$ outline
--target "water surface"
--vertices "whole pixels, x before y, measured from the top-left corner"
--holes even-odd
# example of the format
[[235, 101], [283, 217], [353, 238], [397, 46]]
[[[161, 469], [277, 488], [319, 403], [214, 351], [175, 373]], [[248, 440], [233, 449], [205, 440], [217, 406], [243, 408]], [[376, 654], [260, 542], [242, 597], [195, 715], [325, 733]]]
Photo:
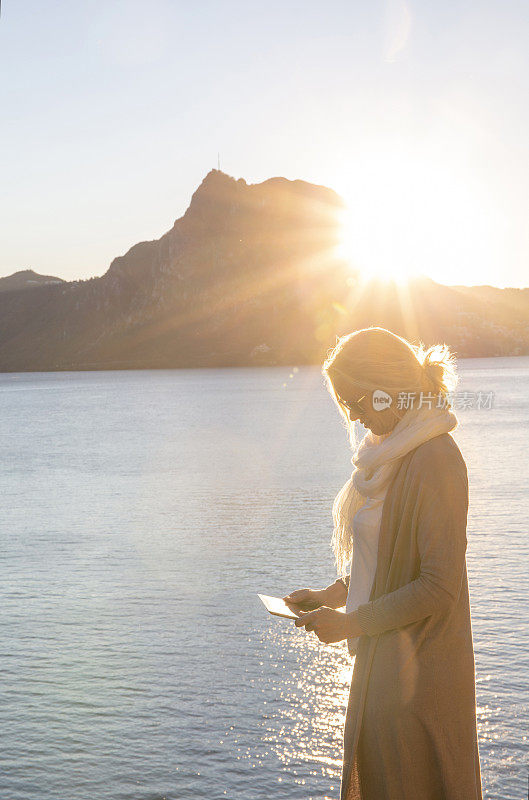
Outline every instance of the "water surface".
[[[343, 646], [324, 646], [286, 621], [266, 616], [254, 593], [282, 594], [297, 587], [325, 585], [335, 579], [330, 545], [332, 499], [352, 470], [347, 439], [317, 368], [19, 374], [0, 374], [2, 458], [0, 468], [2, 496], [2, 733], [0, 796], [10, 800], [183, 800], [198, 798], [313, 800], [338, 797], [342, 726], [352, 664]], [[461, 427], [454, 433], [469, 467], [471, 494], [468, 561], [477, 667], [478, 717], [485, 797], [489, 800], [520, 800], [526, 793], [528, 751], [529, 611], [527, 452], [529, 436], [529, 357], [461, 361], [462, 389], [495, 392], [493, 408], [460, 410]]]

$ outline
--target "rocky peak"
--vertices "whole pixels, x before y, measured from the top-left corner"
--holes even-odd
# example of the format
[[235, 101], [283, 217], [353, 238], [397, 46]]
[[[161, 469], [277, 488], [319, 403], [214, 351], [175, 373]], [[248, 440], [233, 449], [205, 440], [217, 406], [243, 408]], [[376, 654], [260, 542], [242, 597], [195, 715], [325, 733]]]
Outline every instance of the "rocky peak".
[[0, 292], [20, 290], [21, 289], [27, 289], [46, 284], [57, 284], [64, 283], [63, 279], [54, 276], [42, 275], [31, 269], [20, 270], [8, 276], [0, 278]]

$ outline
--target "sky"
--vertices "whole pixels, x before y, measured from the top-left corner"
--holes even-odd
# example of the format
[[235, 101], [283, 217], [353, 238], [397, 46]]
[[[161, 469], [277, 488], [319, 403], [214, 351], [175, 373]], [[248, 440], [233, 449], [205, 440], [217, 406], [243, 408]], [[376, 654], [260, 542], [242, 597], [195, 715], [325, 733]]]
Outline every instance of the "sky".
[[161, 237], [186, 210], [192, 194], [218, 158], [222, 171], [253, 184], [278, 175], [329, 186], [341, 194], [348, 204], [343, 246], [365, 274], [421, 272], [444, 284], [529, 286], [529, 14], [525, 2], [340, 1], [166, 0], [53, 1], [4, 0], [0, 20], [0, 276], [27, 268], [72, 280], [104, 274], [112, 260], [139, 241]]

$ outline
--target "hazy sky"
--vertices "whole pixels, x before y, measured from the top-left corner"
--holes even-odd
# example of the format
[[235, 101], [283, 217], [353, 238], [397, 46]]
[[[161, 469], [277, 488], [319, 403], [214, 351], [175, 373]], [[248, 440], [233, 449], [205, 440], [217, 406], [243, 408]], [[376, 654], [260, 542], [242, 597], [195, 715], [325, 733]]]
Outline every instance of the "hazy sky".
[[61, 0], [3, 0], [0, 22], [0, 103], [1, 123], [0, 276], [26, 268], [71, 279], [103, 274], [113, 258], [140, 240], [159, 238], [186, 209], [193, 191], [220, 156], [223, 171], [254, 183], [279, 174], [327, 185], [344, 195], [351, 207], [348, 243], [358, 263], [368, 272], [383, 267], [402, 271], [410, 266], [447, 283], [529, 286], [529, 47], [529, 10], [526, 2], [446, 2], [269, 0], [263, 2], [148, 0]]

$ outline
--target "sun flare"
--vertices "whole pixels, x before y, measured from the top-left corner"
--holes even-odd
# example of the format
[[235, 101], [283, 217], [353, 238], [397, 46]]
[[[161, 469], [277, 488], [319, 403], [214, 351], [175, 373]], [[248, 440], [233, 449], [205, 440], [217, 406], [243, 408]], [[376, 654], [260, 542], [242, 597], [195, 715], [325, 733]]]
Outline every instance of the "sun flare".
[[337, 256], [347, 262], [353, 270], [358, 272], [361, 277], [365, 279], [371, 277], [400, 284], [404, 283], [419, 272], [403, 259], [395, 258], [394, 236], [387, 232], [378, 230], [376, 223], [371, 227], [359, 224], [358, 215], [348, 206], [342, 213], [340, 223], [340, 241], [337, 247]]
[[465, 283], [480, 282], [479, 237], [473, 234], [482, 227], [485, 215], [478, 201], [478, 191], [469, 181], [448, 171], [434, 161], [411, 154], [393, 152], [366, 158], [363, 163], [337, 181], [337, 187], [345, 203], [341, 221], [341, 240], [337, 254], [364, 278], [375, 278], [402, 283], [422, 273], [442, 283]]

